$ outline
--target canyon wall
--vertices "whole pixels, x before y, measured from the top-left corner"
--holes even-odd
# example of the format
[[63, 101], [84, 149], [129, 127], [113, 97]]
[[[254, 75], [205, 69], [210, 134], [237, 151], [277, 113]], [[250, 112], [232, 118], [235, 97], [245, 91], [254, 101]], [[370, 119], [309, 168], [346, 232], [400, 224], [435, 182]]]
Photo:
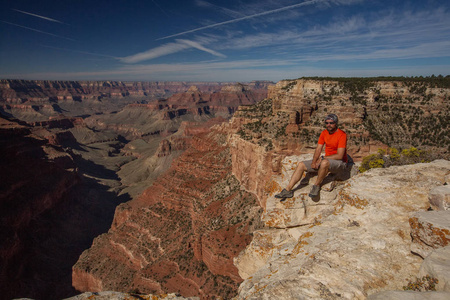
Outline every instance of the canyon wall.
[[[111, 224], [115, 207], [122, 202], [137, 196], [170, 167], [172, 161], [191, 145], [192, 135], [208, 132], [211, 125], [227, 120], [239, 105], [254, 103], [267, 96], [267, 83], [257, 82], [245, 84], [156, 82], [149, 83], [36, 81], [1, 80], [0, 85], [0, 114], [5, 117], [2, 121], [2, 148], [4, 152], [1, 201], [2, 209], [2, 224], [1, 231], [6, 241], [2, 246], [0, 292], [8, 294], [11, 298], [20, 296], [41, 299], [60, 299], [74, 294], [71, 279], [72, 268], [81, 253], [92, 244], [93, 238], [107, 231]], [[219, 266], [226, 260], [229, 271], [225, 272], [232, 282], [224, 291], [236, 291], [238, 278], [229, 258], [218, 257], [204, 245], [205, 260], [214, 272], [222, 274]], [[242, 247], [246, 244], [239, 240], [235, 247]]]
[[144, 293], [178, 292], [185, 296], [199, 296], [204, 299], [210, 299], [221, 296], [227, 299], [235, 295], [239, 284], [242, 280], [233, 264], [233, 260], [250, 241], [252, 232], [260, 226], [260, 209], [255, 196], [242, 190], [237, 180], [231, 174], [231, 157], [227, 146], [225, 133], [212, 129], [194, 136], [187, 150], [174, 162], [169, 170], [161, 176], [138, 198], [121, 205], [117, 208], [112, 226], [109, 232], [96, 238], [91, 248], [83, 253], [73, 268], [73, 286], [80, 291], [100, 291], [104, 290], [137, 291]]
[[28, 80], [8, 80], [4, 79], [0, 81], [0, 102], [12, 105], [19, 105], [27, 102], [37, 104], [42, 101], [49, 100], [54, 103], [65, 102], [98, 101], [111, 99], [119, 99], [128, 97], [155, 100], [155, 99], [168, 98], [176, 94], [187, 92], [193, 85], [197, 91], [203, 93], [214, 93], [223, 90], [233, 94], [244, 89], [267, 95], [267, 86], [274, 83], [267, 81], [258, 81], [247, 83], [237, 83], [235, 88], [235, 83], [205, 82], [132, 82], [110, 81], [50, 81]]
[[[214, 92], [218, 91], [223, 87], [231, 83], [205, 82], [133, 82], [111, 81], [52, 81], [30, 80], [8, 80], [4, 79], [0, 81], [0, 100], [11, 104], [16, 103], [20, 104], [26, 101], [37, 101], [47, 99], [56, 101], [69, 100], [79, 101], [91, 99], [99, 100], [102, 98], [122, 98], [128, 96], [135, 96], [139, 97], [146, 96], [154, 98], [166, 98], [174, 94], [185, 92], [192, 86], [196, 86], [201, 92]], [[271, 82], [253, 82], [248, 84], [252, 89], [263, 89]]]
[[146, 104], [151, 103], [154, 110], [165, 110], [168, 118], [186, 114], [186, 108], [195, 115], [216, 113], [224, 117], [229, 117], [240, 104], [252, 104], [267, 97], [267, 87], [273, 83], [266, 81], [262, 81], [246, 83], [192, 82], [140, 82], [90, 81], [43, 81], [21, 80], [0, 80], [0, 112], [4, 115], [29, 122], [44, 121], [53, 118], [80, 116], [84, 118], [97, 115], [108, 115], [119, 111], [129, 104]]
[[1, 264], [0, 275], [2, 298], [10, 299], [19, 294], [26, 295], [38, 294], [45, 295], [46, 291], [31, 282], [35, 280], [49, 280], [48, 274], [41, 274], [37, 273], [40, 267], [50, 260], [43, 259], [36, 261], [33, 256], [40, 256], [46, 246], [38, 247], [34, 244], [35, 240], [44, 241], [42, 237], [46, 232], [42, 225], [47, 214], [56, 207], [64, 205], [73, 191], [80, 187], [80, 178], [76, 171], [76, 167], [71, 155], [60, 147], [37, 135], [32, 126], [0, 118], [0, 217], [1, 221], [0, 232], [0, 258]]

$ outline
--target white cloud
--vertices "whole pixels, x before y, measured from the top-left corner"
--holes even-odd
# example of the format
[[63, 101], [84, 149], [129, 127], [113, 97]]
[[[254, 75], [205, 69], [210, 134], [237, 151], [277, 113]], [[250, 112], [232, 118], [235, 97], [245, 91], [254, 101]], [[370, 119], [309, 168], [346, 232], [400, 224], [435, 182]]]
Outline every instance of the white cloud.
[[209, 49], [201, 45], [200, 43], [188, 40], [180, 39], [175, 40], [180, 43], [183, 43], [197, 49], [211, 54], [215, 56], [225, 58], [226, 56], [218, 52], [211, 49]]
[[220, 53], [202, 46], [200, 43], [188, 40], [181, 39], [177, 39], [175, 43], [169, 43], [149, 50], [126, 57], [120, 58], [121, 61], [127, 63], [135, 63], [152, 59], [171, 54], [175, 53], [192, 48], [194, 48], [211, 54], [215, 56], [224, 58], [226, 56]]
[[235, 18], [237, 18], [245, 16], [243, 13], [239, 12], [223, 7], [210, 3], [206, 1], [200, 0], [196, 0], [195, 2], [197, 6], [205, 8], [211, 8], [220, 12], [228, 16]]
[[312, 25], [309, 29], [303, 30], [293, 28], [285, 29], [272, 33], [265, 32], [251, 35], [243, 35], [238, 33], [222, 41], [218, 35], [207, 37], [212, 40], [216, 38], [217, 50], [238, 51], [260, 48], [267, 54], [276, 57], [282, 55], [292, 58], [298, 57], [304, 61], [315, 61], [333, 59], [345, 60], [358, 59], [370, 59], [436, 57], [449, 56], [445, 53], [450, 37], [449, 31], [450, 25], [449, 13], [442, 9], [438, 8], [432, 11], [414, 13], [406, 11], [388, 13], [384, 11], [365, 16], [357, 14], [346, 19], [330, 20], [329, 24], [318, 26]]
[[135, 63], [156, 58], [167, 55], [175, 53], [191, 48], [190, 46], [184, 43], [169, 43], [164, 45], [139, 53], [129, 56], [121, 58], [120, 61], [127, 63]]

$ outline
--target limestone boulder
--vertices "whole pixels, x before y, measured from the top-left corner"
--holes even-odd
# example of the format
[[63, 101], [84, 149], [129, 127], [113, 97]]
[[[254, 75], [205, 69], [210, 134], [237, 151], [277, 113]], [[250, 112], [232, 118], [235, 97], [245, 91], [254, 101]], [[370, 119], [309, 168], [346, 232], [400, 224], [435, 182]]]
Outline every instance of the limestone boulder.
[[411, 245], [411, 251], [419, 255], [424, 258], [426, 257], [435, 249], [446, 246], [450, 244], [450, 211], [424, 211], [413, 214], [409, 221], [411, 228], [411, 234], [413, 243]]
[[429, 275], [430, 277], [438, 279], [438, 283], [436, 285], [436, 290], [441, 291], [446, 291], [450, 294], [450, 246], [446, 246], [435, 250], [430, 255], [426, 257], [420, 269], [419, 273], [419, 277]]
[[435, 210], [450, 210], [450, 185], [445, 185], [434, 188], [430, 191], [429, 198], [430, 203], [431, 207]]

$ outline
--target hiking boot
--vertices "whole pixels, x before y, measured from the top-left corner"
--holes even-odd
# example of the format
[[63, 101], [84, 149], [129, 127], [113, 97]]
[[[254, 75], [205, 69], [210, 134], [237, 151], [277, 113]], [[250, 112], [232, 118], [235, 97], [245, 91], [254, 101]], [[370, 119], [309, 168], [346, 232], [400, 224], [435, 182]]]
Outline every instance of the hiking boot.
[[283, 189], [280, 193], [275, 195], [276, 198], [292, 198], [294, 196], [294, 192], [292, 190], [290, 191], [285, 190], [287, 189]]
[[313, 185], [309, 194], [309, 197], [314, 198], [318, 196], [319, 194], [320, 188], [321, 187], [317, 185]]

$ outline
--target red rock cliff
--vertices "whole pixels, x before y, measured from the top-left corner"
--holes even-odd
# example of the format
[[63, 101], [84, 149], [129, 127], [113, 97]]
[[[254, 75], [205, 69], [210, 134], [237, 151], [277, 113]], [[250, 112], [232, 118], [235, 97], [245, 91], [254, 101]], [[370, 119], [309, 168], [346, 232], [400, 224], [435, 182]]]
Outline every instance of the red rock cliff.
[[238, 182], [231, 174], [231, 159], [224, 134], [214, 132], [202, 133], [192, 139], [191, 146], [173, 164], [171, 168], [137, 199], [121, 205], [117, 208], [113, 224], [109, 232], [98, 237], [91, 248], [84, 252], [73, 268], [73, 286], [79, 291], [120, 290], [138, 290], [144, 293], [179, 292], [184, 296], [200, 296], [206, 299], [221, 296], [227, 299], [236, 294], [238, 285], [242, 281], [232, 260], [250, 242], [252, 231], [259, 226], [260, 210], [255, 196], [240, 189]]

